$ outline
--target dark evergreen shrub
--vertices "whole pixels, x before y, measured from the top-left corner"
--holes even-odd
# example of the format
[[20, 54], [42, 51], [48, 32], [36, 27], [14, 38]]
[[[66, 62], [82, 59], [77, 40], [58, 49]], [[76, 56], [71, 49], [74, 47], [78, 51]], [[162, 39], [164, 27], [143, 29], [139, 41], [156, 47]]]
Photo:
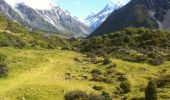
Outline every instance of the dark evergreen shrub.
[[103, 100], [112, 100], [112, 99], [109, 93], [104, 91], [103, 91], [101, 95], [106, 99]]
[[152, 80], [149, 80], [148, 85], [145, 91], [145, 100], [158, 100], [158, 96], [156, 83]]
[[99, 91], [103, 89], [103, 87], [101, 86], [93, 86], [92, 88], [95, 90]]
[[123, 93], [127, 93], [131, 91], [131, 85], [129, 81], [123, 81], [125, 82], [121, 82], [120, 87], [121, 88]]
[[89, 98], [88, 94], [84, 93], [86, 92], [80, 91], [74, 91], [67, 93], [65, 96], [65, 100], [90, 100], [87, 98]]
[[103, 63], [105, 65], [110, 64], [112, 61], [108, 58], [104, 58]]
[[155, 59], [151, 59], [150, 58], [149, 63], [154, 66], [158, 66], [164, 63], [165, 62], [164, 58], [153, 58]]
[[92, 77], [91, 81], [99, 82], [103, 82], [103, 77], [101, 75], [93, 74], [92, 73]]
[[4, 77], [8, 75], [8, 68], [7, 64], [3, 63], [0, 63], [0, 77]]
[[0, 62], [4, 62], [4, 61], [7, 57], [7, 56], [1, 53], [0, 54]]
[[94, 53], [89, 53], [91, 52], [87, 53], [87, 57], [90, 58], [95, 58], [96, 56], [96, 54]]
[[98, 69], [93, 69], [91, 72], [92, 74], [101, 75], [103, 73]]

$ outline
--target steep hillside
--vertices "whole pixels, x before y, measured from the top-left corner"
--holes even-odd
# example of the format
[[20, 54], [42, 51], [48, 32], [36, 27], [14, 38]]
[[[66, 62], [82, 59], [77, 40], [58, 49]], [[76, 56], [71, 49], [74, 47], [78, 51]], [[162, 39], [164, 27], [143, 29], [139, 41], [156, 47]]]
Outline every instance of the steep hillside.
[[44, 48], [52, 49], [59, 48], [63, 48], [67, 47], [68, 48], [70, 47], [69, 43], [68, 43], [66, 38], [60, 38], [54, 35], [49, 35], [46, 36], [40, 33], [36, 32], [31, 32], [21, 25], [12, 21], [7, 19], [5, 16], [1, 15], [0, 16], [0, 47], [7, 47], [24, 48], [33, 48], [37, 49]]
[[144, 63], [148, 63], [156, 66], [164, 63], [164, 61], [168, 60], [169, 51], [170, 43], [170, 33], [165, 31], [157, 30], [153, 30], [142, 28], [128, 28], [120, 31], [114, 32], [110, 34], [106, 34], [101, 36], [94, 37], [89, 39], [83, 40], [78, 47], [80, 51], [92, 57], [99, 56], [107, 57], [108, 56], [120, 59], [131, 62]]
[[167, 17], [169, 13], [168, 13], [169, 11], [168, 10], [170, 6], [169, 0], [131, 0], [127, 5], [123, 7], [112, 13], [104, 23], [97, 29], [91, 34], [91, 36], [102, 35], [100, 34], [110, 33], [119, 30], [123, 28], [132, 27], [144, 27], [152, 29], [159, 28], [168, 29], [169, 26], [166, 24], [169, 23]]

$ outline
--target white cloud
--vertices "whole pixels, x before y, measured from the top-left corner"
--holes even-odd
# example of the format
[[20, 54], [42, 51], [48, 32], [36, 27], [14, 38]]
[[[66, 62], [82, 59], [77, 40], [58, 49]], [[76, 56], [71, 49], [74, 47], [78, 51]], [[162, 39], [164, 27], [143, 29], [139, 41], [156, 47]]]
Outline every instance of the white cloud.
[[51, 9], [51, 7], [55, 5], [56, 6], [58, 5], [52, 0], [5, 0], [5, 1], [14, 7], [17, 5], [15, 4], [22, 3], [23, 3], [33, 8], [38, 9]]

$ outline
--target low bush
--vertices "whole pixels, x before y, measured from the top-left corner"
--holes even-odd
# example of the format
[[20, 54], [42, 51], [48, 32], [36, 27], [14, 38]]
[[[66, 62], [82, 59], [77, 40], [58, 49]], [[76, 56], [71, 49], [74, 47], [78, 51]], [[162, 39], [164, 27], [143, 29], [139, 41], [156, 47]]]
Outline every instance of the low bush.
[[104, 91], [103, 91], [101, 95], [106, 99], [103, 100], [112, 100], [112, 99], [109, 93]]
[[125, 82], [121, 82], [120, 87], [121, 88], [123, 93], [127, 93], [131, 91], [131, 85], [129, 81], [123, 81]]
[[158, 66], [164, 63], [165, 62], [164, 58], [155, 58], [153, 59], [149, 59], [149, 63], [154, 66]]
[[103, 63], [103, 65], [106, 65], [111, 63], [112, 61], [108, 58], [104, 58]]
[[65, 100], [88, 100], [88, 94], [84, 93], [86, 92], [80, 91], [74, 91], [67, 93], [65, 96]]
[[100, 75], [103, 73], [98, 69], [93, 69], [91, 72], [91, 74], [95, 74]]
[[145, 100], [158, 100], [158, 96], [156, 83], [152, 80], [149, 80], [148, 85], [145, 91]]
[[0, 77], [4, 77], [8, 75], [8, 68], [7, 64], [3, 63], [0, 63]]
[[103, 89], [103, 87], [101, 86], [93, 86], [92, 88], [95, 90], [99, 91]]
[[0, 62], [4, 62], [4, 61], [7, 57], [7, 56], [1, 53], [0, 54]]
[[108, 99], [107, 99], [103, 96], [102, 95], [90, 94], [90, 95], [85, 92], [81, 91], [74, 91], [67, 93], [65, 96], [65, 100], [110, 100]]
[[99, 82], [103, 82], [103, 77], [101, 75], [93, 74], [92, 73], [92, 77], [91, 81]]

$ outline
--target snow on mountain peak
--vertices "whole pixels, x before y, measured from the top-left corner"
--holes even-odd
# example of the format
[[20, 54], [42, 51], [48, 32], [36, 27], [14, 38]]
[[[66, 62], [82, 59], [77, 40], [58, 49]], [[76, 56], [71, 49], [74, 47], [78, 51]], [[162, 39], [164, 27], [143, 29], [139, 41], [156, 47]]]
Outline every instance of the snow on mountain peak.
[[91, 14], [84, 20], [86, 21], [85, 24], [91, 28], [93, 30], [94, 30], [103, 23], [103, 20], [104, 22], [106, 18], [114, 11], [120, 8], [125, 5], [124, 1], [122, 0], [113, 0], [105, 6], [104, 9], [103, 9], [99, 12], [95, 14]]
[[124, 5], [124, 1], [122, 0], [112, 0], [111, 3], [109, 3], [111, 6], [116, 5]]
[[57, 6], [57, 4], [52, 0], [5, 0], [6, 2], [14, 8], [17, 6], [15, 5], [22, 3], [32, 8], [42, 10], [52, 9], [52, 8]]

